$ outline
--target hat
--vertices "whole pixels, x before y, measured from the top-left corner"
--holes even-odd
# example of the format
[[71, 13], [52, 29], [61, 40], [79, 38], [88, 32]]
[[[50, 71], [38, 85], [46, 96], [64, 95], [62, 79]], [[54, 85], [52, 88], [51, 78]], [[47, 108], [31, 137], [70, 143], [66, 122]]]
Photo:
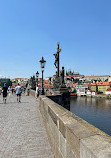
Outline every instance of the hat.
[[4, 83], [4, 87], [6, 84], [7, 83]]

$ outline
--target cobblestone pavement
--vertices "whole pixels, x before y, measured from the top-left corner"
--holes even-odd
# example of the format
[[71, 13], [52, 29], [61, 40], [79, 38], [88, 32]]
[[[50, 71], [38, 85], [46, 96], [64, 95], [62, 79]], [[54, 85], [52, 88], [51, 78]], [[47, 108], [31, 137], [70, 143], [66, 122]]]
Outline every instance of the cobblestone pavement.
[[51, 153], [51, 148], [49, 144], [47, 136], [44, 125], [43, 124], [41, 115], [39, 111], [39, 105], [38, 101], [36, 101], [34, 97], [30, 96], [27, 96], [23, 95], [21, 101], [21, 103], [17, 103], [16, 100], [16, 96], [15, 94], [12, 96], [8, 96], [7, 99], [7, 103], [5, 104], [3, 103], [2, 94], [0, 97], [0, 158], [54, 158], [52, 152]]

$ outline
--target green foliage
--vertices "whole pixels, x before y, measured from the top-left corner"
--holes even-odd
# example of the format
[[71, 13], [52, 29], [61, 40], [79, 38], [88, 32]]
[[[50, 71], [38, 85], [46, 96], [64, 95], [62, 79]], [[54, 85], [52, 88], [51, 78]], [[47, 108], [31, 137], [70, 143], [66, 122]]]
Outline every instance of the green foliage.
[[98, 90], [98, 94], [103, 94], [103, 92], [99, 91]]
[[9, 79], [4, 78], [0, 79], [0, 86], [2, 86], [3, 88], [4, 84], [5, 82], [8, 87], [13, 85], [12, 84], [12, 83], [10, 79]]
[[76, 93], [77, 91], [75, 88], [73, 92]]
[[9, 78], [6, 83], [6, 85], [9, 86], [7, 87], [12, 86], [12, 83]]
[[36, 81], [33, 80], [31, 86], [32, 89], [35, 90], [36, 90]]
[[81, 83], [83, 82], [78, 79], [74, 79], [74, 83]]
[[36, 82], [34, 74], [33, 77], [32, 75], [30, 81], [31, 83], [31, 89], [36, 90]]

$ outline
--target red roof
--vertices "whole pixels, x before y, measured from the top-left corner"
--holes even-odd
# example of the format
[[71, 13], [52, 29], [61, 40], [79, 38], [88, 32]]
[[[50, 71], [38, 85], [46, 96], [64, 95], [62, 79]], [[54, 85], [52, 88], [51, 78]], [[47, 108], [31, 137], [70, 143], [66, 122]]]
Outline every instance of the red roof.
[[80, 74], [76, 75], [69, 75], [69, 77], [84, 77], [84, 75], [78, 75]]
[[110, 77], [110, 75], [100, 75], [98, 76], [84, 76], [87, 77]]
[[[53, 88], [53, 84], [44, 84], [43, 86], [46, 90], [46, 87], [48, 89], [49, 88]], [[40, 89], [42, 87], [42, 84], [40, 83], [38, 85]]]
[[95, 85], [99, 85], [97, 86], [102, 85], [111, 85], [111, 82], [98, 82], [90, 84], [91, 86]]
[[89, 84], [88, 83], [84, 83], [81, 85], [85, 86], [89, 86]]
[[90, 90], [90, 92], [96, 92], [94, 90]]
[[111, 91], [111, 87], [107, 89], [107, 91]]
[[76, 82], [74, 85], [73, 83], [73, 88], [76, 87]]

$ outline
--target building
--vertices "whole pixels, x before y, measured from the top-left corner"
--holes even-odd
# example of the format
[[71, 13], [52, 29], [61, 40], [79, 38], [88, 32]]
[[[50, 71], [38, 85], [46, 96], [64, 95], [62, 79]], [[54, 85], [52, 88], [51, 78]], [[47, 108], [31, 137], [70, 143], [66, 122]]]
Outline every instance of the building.
[[83, 80], [85, 81], [83, 82], [91, 82], [95, 81], [102, 82], [110, 82], [111, 78], [111, 76], [109, 75], [104, 75], [96, 76], [93, 75], [89, 76], [85, 76]]
[[88, 86], [86, 85], [80, 84], [76, 84], [75, 88], [77, 92], [78, 97], [79, 96], [86, 95], [88, 88]]
[[88, 96], [94, 96], [95, 95], [95, 91], [89, 90], [86, 92], [87, 97]]
[[90, 84], [90, 89], [96, 92], [101, 92], [105, 94], [106, 90], [111, 87], [111, 82], [98, 82]]
[[[43, 81], [43, 86], [44, 90], [52, 89], [53, 88], [53, 84], [46, 80]], [[39, 89], [43, 88], [42, 87], [42, 81], [38, 83]]]
[[111, 95], [111, 87], [107, 89], [105, 93], [107, 95]]
[[65, 81], [69, 80], [72, 81], [76, 79], [81, 80], [84, 78], [84, 75], [76, 74], [71, 74], [73, 75], [65, 76]]
[[18, 82], [16, 83], [20, 82], [18, 83], [23, 82], [27, 82], [29, 80], [26, 78], [15, 78], [10, 80], [13, 82]]

